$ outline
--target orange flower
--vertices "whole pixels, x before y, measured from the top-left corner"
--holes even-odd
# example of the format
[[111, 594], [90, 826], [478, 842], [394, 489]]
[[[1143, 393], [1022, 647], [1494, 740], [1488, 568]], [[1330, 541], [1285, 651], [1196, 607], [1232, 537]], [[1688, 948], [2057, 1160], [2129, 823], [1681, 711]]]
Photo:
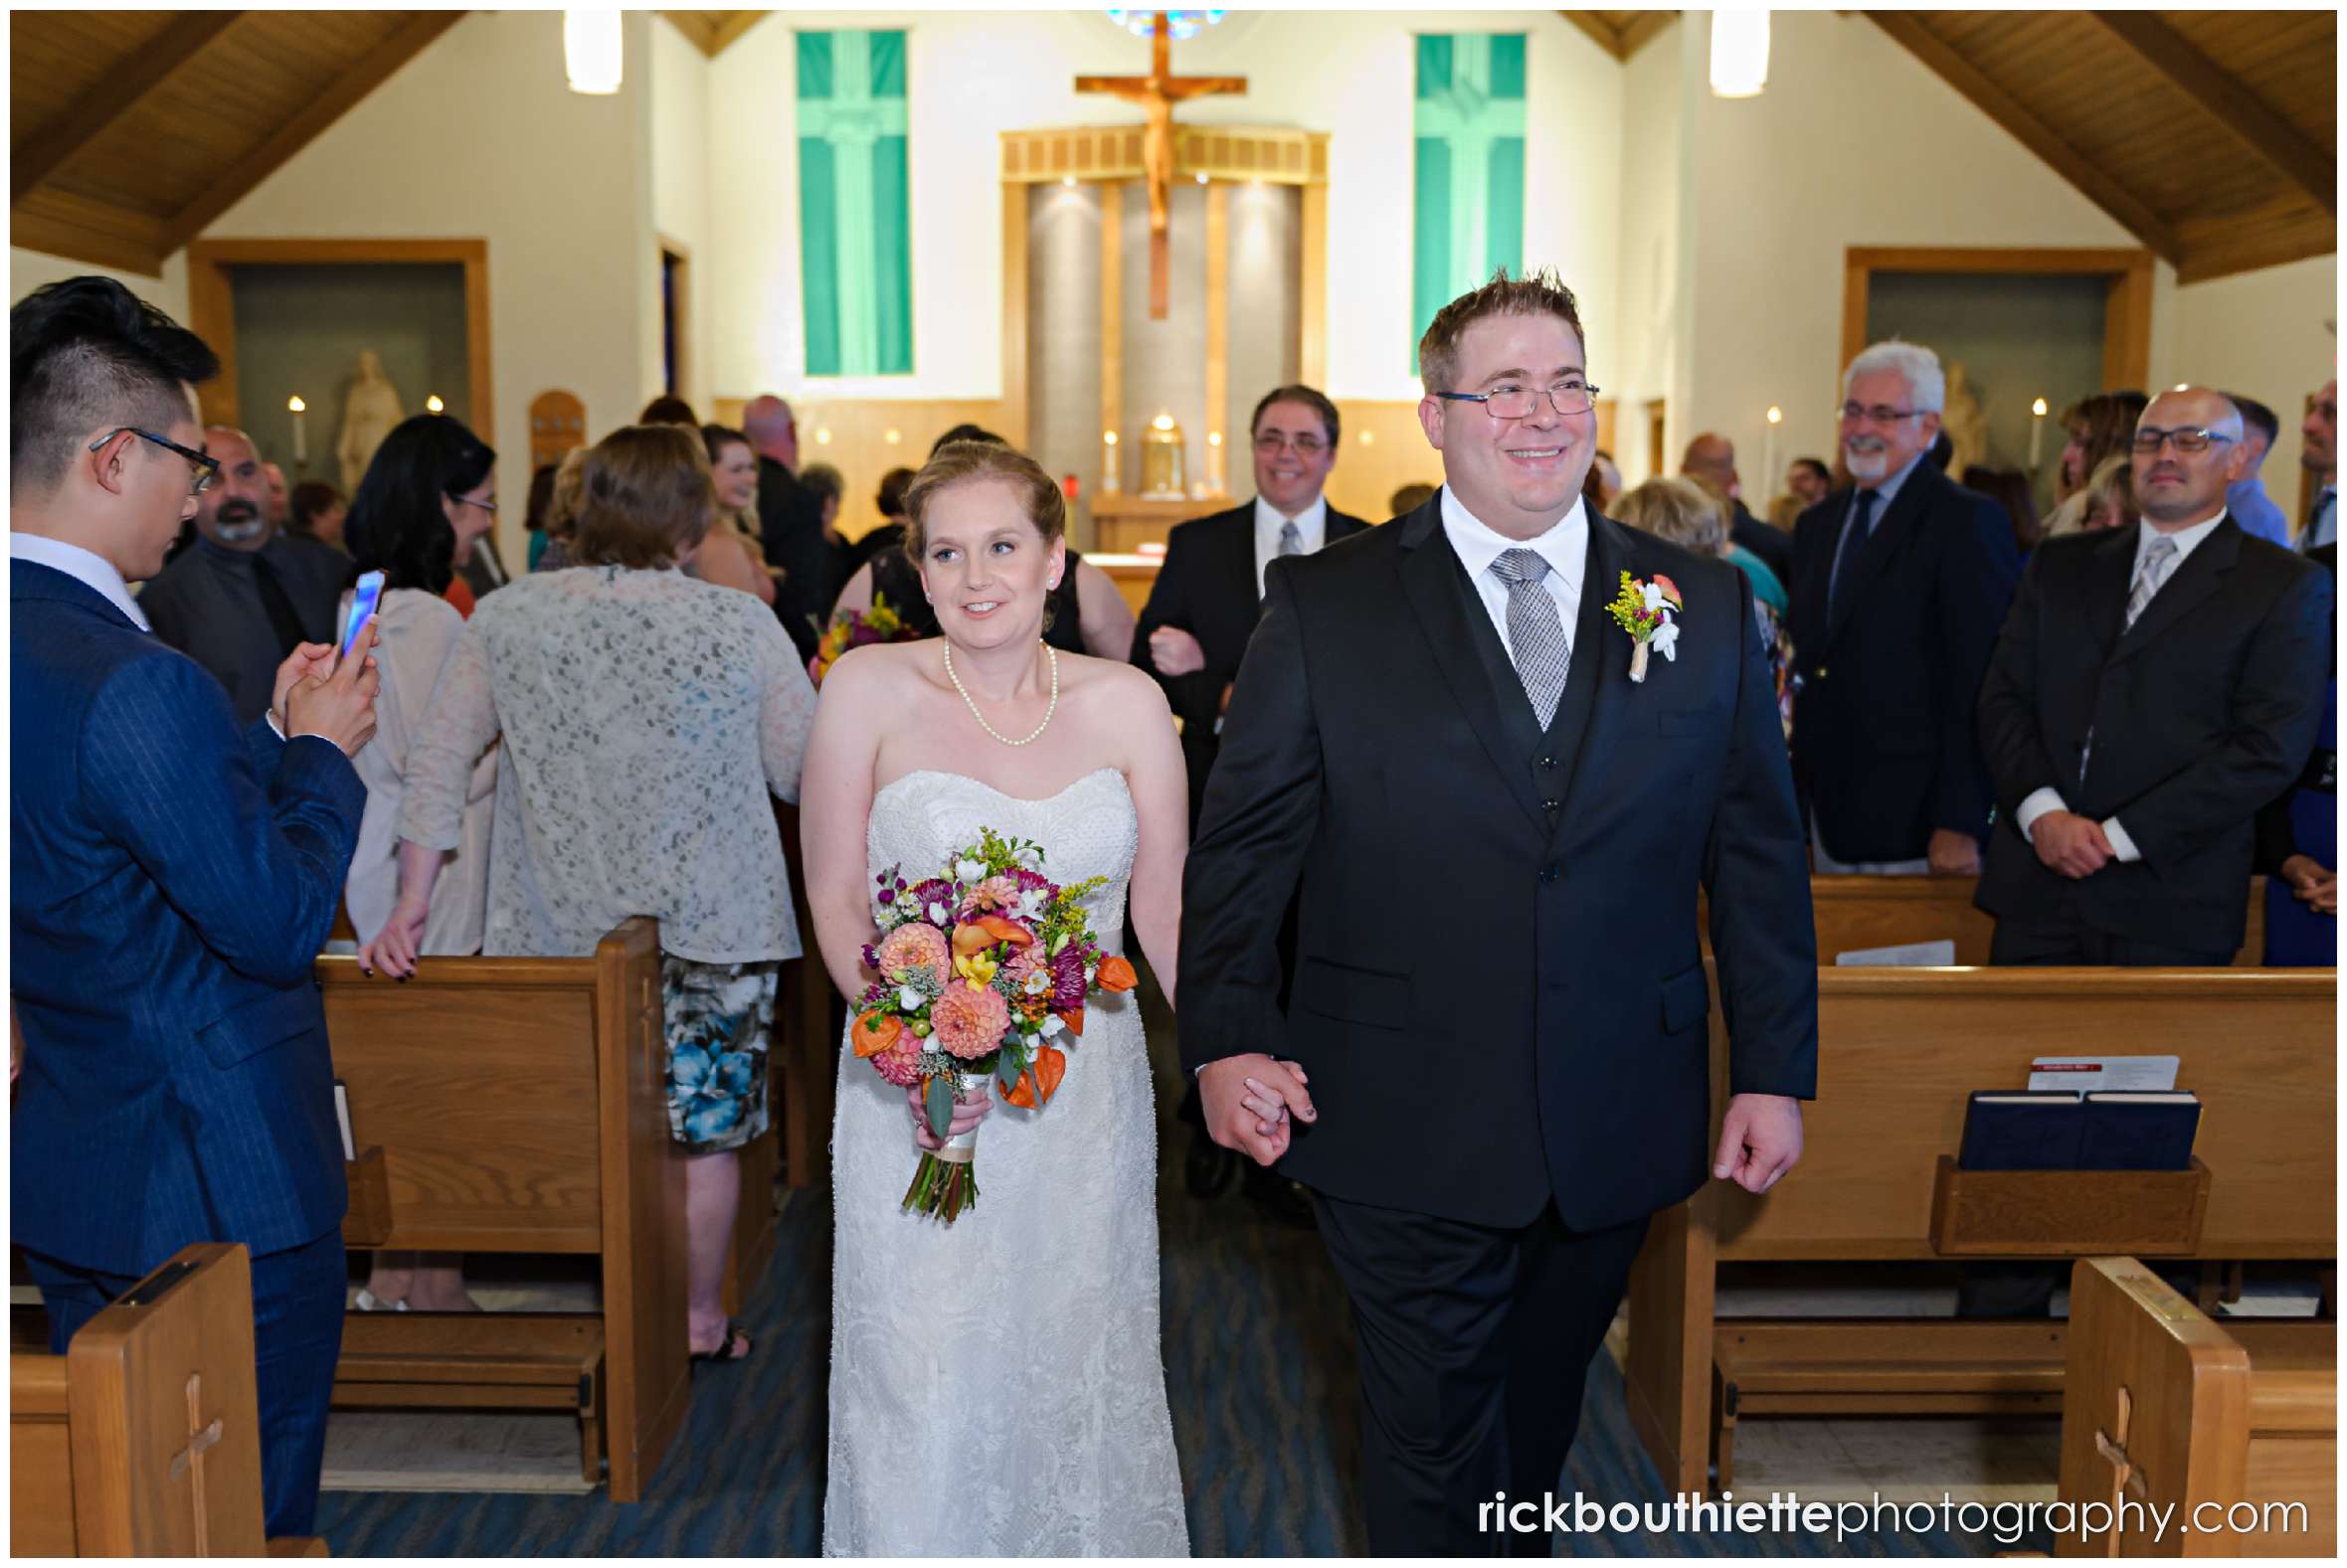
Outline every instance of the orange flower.
[[1033, 941], [1032, 936], [1023, 928], [999, 916], [986, 915], [974, 921], [958, 925], [953, 933], [952, 946], [956, 958], [968, 958], [1003, 942], [1022, 949]]
[[894, 1047], [904, 1027], [899, 1018], [876, 1009], [857, 1018], [852, 1034], [854, 1050], [857, 1058], [868, 1058]]
[[1023, 1109], [1037, 1109], [1034, 1072], [1029, 1069], [1022, 1071], [1016, 1083], [1001, 1096], [1005, 1104]]
[[996, 941], [1008, 943], [1014, 947], [1024, 948], [1033, 941], [1032, 935], [1024, 928], [1007, 919], [990, 914], [981, 917], [976, 924], [985, 930]]
[[1083, 1032], [1084, 1018], [1084, 1008], [1055, 1010], [1054, 1015], [1059, 1018], [1071, 1034], [1080, 1038]]
[[[1047, 1103], [1059, 1086], [1066, 1070], [1066, 1054], [1051, 1046], [1045, 1045], [1039, 1048], [1031, 1071], [1041, 1100]], [[1022, 1073], [1022, 1084], [1027, 1075]]]
[[1120, 956], [1104, 956], [1098, 967], [1098, 981], [1103, 988], [1113, 993], [1120, 993], [1132, 989], [1137, 983], [1137, 974], [1129, 960]]

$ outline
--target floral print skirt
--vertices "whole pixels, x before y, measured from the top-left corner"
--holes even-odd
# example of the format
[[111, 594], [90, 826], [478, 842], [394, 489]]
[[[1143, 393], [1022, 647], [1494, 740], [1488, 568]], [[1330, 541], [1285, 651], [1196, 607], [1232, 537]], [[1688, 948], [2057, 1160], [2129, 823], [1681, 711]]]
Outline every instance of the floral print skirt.
[[662, 994], [667, 1053], [667, 1102], [672, 1138], [699, 1153], [738, 1149], [764, 1132], [768, 1125], [768, 1053], [779, 979], [779, 960], [715, 965], [662, 954]]

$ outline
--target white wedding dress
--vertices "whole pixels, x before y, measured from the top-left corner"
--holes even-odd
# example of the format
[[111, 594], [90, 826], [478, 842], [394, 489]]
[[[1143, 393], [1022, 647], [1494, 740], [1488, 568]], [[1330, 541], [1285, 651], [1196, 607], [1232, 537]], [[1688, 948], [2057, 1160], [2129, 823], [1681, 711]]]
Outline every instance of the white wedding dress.
[[[977, 1135], [978, 1204], [950, 1226], [899, 1209], [918, 1157], [905, 1094], [843, 1048], [833, 1137], [835, 1243], [825, 1556], [1187, 1556], [1189, 1548], [1161, 1352], [1154, 1098], [1137, 1000], [1095, 994], [1054, 1099], [1034, 1113], [996, 1104]], [[1061, 885], [1107, 876], [1086, 902], [1103, 948], [1121, 952], [1126, 893], [1139, 833], [1134, 805], [1121, 773], [1103, 768], [1041, 801], [1008, 796], [963, 775], [918, 771], [878, 790], [867, 831], [871, 876], [894, 866], [918, 882], [988, 827], [1043, 845], [1042, 873]]]

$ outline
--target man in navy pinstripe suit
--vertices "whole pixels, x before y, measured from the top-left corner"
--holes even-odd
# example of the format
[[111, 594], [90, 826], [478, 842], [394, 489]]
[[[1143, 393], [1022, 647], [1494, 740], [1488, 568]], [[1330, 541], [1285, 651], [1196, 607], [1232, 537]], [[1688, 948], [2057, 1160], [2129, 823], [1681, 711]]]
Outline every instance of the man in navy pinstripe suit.
[[303, 644], [279, 670], [270, 714], [241, 734], [219, 681], [151, 635], [125, 582], [151, 577], [216, 466], [202, 451], [191, 387], [218, 367], [202, 341], [110, 280], [85, 276], [44, 287], [11, 310], [12, 987], [26, 1053], [12, 1125], [12, 1229], [49, 1308], [56, 1351], [108, 1301], [191, 1241], [239, 1242], [251, 1249], [266, 1516], [271, 1536], [310, 1533], [344, 1305], [343, 1180], [322, 1006], [310, 968], [330, 927], [359, 826], [365, 791], [348, 758], [373, 734], [376, 678], [364, 653], [336, 666], [331, 645]]

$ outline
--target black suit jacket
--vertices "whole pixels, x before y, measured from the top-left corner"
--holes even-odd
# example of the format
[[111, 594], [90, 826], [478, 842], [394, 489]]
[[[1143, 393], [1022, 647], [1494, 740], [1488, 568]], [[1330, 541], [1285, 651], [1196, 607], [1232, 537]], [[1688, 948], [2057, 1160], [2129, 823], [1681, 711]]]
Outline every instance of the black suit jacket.
[[[1234, 681], [1262, 610], [1256, 584], [1254, 499], [1237, 508], [1177, 525], [1170, 532], [1166, 557], [1138, 621], [1130, 659], [1160, 684], [1183, 726], [1181, 741], [1187, 767], [1192, 824], [1203, 802], [1205, 779], [1219, 748], [1216, 728], [1223, 690]], [[1177, 678], [1159, 673], [1152, 658], [1148, 639], [1157, 628], [1170, 625], [1190, 632], [1199, 642], [1206, 662], [1203, 669]], [[1368, 528], [1368, 523], [1328, 508], [1323, 548]]]
[[840, 585], [831, 582], [831, 554], [822, 526], [820, 501], [801, 484], [788, 467], [762, 454], [758, 459], [759, 480], [757, 501], [762, 547], [768, 563], [784, 569], [786, 576], [777, 586], [775, 611], [805, 660], [812, 656]]
[[1794, 551], [1792, 538], [1781, 530], [1759, 519], [1749, 511], [1739, 498], [1733, 501], [1734, 516], [1730, 531], [1731, 541], [1759, 558], [1774, 574], [1790, 595], [1793, 577]]
[[[2051, 539], [2037, 548], [1995, 651], [1978, 707], [1980, 735], [1995, 777], [1999, 818], [1975, 901], [1998, 919], [2038, 925], [2067, 897], [2089, 928], [2154, 944], [2230, 954], [2243, 942], [2256, 813], [2294, 784], [2311, 751], [2323, 706], [2332, 593], [2321, 567], [2247, 534], [2228, 519], [2175, 568], [2132, 627], [2121, 631], [2137, 549], [2135, 528]], [[2075, 882], [2043, 866], [2015, 823], [2021, 801], [2043, 785], [2059, 790], [2070, 809], [2098, 821], [2115, 816], [2143, 856]]]
[[[1440, 523], [1439, 498], [1402, 518], [1310, 556], [1273, 563], [1264, 614], [1243, 661], [1184, 881], [1178, 1019], [1184, 1067], [1264, 1051], [1303, 1063], [1320, 1117], [1297, 1131], [1284, 1170], [1332, 1196], [1472, 1223], [1520, 1226], [1551, 1200], [1576, 1228], [1622, 1222], [1683, 1200], [1707, 1178], [1710, 1154], [1709, 1004], [1696, 922], [1698, 887], [1708, 888], [1722, 999], [1733, 1038], [1730, 1091], [1812, 1095], [1817, 1041], [1814, 937], [1804, 847], [1772, 695], [1741, 573], [1595, 516], [1565, 694], [1545, 736]], [[1629, 681], [1630, 642], [1603, 611], [1624, 570], [1644, 578], [1661, 570], [1687, 600], [1675, 662], [1655, 657], [1643, 685]], [[1290, 1005], [1281, 1009], [1275, 937], [1292, 897], [1298, 904], [1297, 967]]]
[[1992, 794], [1972, 723], [1979, 685], [2022, 568], [2009, 521], [1995, 501], [1954, 484], [1925, 460], [1916, 462], [1852, 565], [1838, 613], [1829, 603], [1829, 581], [1853, 491], [1841, 488], [1797, 519], [1789, 619], [1799, 677], [1791, 738], [1795, 773], [1825, 848], [1838, 861], [1873, 862], [1923, 858], [1934, 829], [1986, 837]]

